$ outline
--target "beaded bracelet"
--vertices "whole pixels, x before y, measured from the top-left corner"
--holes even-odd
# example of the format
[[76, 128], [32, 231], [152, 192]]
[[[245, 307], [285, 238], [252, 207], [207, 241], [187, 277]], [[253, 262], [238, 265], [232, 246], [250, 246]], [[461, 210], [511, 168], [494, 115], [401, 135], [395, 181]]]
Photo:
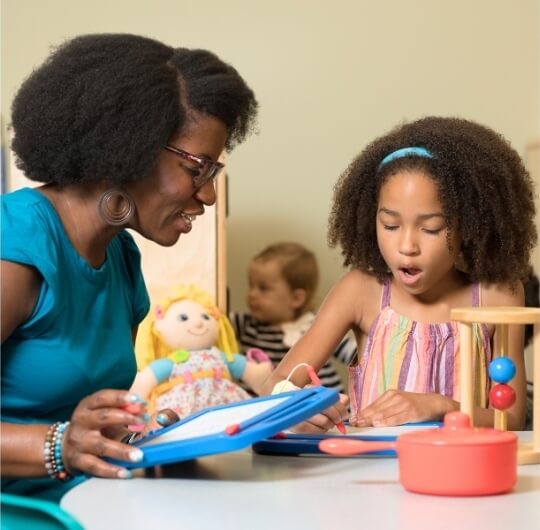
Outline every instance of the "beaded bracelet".
[[73, 478], [64, 468], [62, 457], [62, 445], [65, 432], [70, 422], [57, 422], [50, 426], [45, 437], [44, 448], [44, 457], [45, 467], [49, 476], [53, 479], [66, 482]]

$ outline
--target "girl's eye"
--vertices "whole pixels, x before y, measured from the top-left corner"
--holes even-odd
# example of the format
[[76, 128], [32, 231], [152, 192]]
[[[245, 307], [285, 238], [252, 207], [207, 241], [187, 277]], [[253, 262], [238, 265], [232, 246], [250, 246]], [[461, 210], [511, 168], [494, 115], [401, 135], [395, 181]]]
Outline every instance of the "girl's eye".
[[207, 314], [203, 313], [202, 315], [201, 313], [201, 317], [205, 320], [210, 320], [210, 316]]
[[392, 231], [397, 230], [398, 226], [392, 225], [383, 225], [384, 229], [390, 231]]
[[185, 321], [189, 320], [188, 314], [182, 313], [178, 315], [177, 318], [180, 321]]
[[424, 232], [428, 233], [426, 234], [436, 235], [440, 233], [443, 229], [442, 228], [438, 229], [430, 229], [424, 228]]

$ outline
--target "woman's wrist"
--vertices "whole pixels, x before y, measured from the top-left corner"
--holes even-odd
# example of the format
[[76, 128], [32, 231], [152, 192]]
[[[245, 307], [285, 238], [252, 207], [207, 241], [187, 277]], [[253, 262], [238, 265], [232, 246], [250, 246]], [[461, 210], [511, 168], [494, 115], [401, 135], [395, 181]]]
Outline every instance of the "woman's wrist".
[[65, 433], [71, 422], [67, 421], [65, 422], [57, 422], [50, 426], [46, 434], [43, 449], [44, 459], [44, 463], [47, 473], [51, 479], [66, 482], [73, 478], [71, 474], [66, 470], [63, 459], [63, 445]]

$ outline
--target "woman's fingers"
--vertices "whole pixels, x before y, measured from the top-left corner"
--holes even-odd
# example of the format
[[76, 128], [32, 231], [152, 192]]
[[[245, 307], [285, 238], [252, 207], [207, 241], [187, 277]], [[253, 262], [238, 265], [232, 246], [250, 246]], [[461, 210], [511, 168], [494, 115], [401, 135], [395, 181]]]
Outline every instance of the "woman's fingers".
[[168, 409], [163, 409], [159, 411], [155, 418], [156, 423], [161, 427], [165, 427], [177, 422], [180, 421], [180, 417], [173, 409], [167, 408]]
[[71, 418], [70, 424], [64, 436], [63, 451], [63, 458], [66, 469], [72, 474], [79, 471], [105, 477], [119, 476], [120, 467], [107, 462], [102, 459], [107, 458], [136, 462], [142, 459], [143, 455], [141, 450], [116, 441], [126, 433], [126, 429], [132, 432], [140, 432], [151, 417], [146, 413], [146, 403], [137, 396], [126, 391], [110, 390], [102, 390], [83, 399], [76, 408]]
[[131, 405], [144, 403], [144, 400], [135, 394], [126, 391], [109, 389], [105, 389], [94, 393], [84, 398], [78, 405], [90, 409], [99, 409], [109, 407], [115, 407], [120, 408]]
[[107, 434], [107, 429], [113, 426], [134, 426], [131, 430], [135, 431], [143, 429], [145, 423], [150, 419], [146, 412], [146, 402], [137, 396], [126, 391], [108, 390], [103, 390], [89, 396], [82, 400], [77, 407], [74, 412], [71, 419], [72, 424], [83, 426], [88, 429], [98, 429]]
[[[103, 460], [91, 454], [78, 454], [76, 459], [74, 462], [74, 466], [83, 473], [93, 476], [105, 478], [129, 478], [132, 476], [132, 472], [128, 469], [116, 465], [110, 464]], [[65, 468], [69, 471], [68, 467]]]
[[147, 435], [152, 432], [180, 421], [180, 417], [173, 409], [167, 408], [159, 411], [152, 415], [149, 421], [145, 424], [144, 428], [140, 433], [133, 437], [132, 441], [137, 440]]
[[125, 478], [131, 474], [119, 472], [126, 469], [114, 464], [108, 463], [104, 459], [109, 458], [129, 462], [139, 462], [144, 458], [141, 449], [103, 437], [98, 431], [87, 431], [84, 437], [80, 437], [80, 431], [70, 425], [65, 434], [62, 454], [62, 458], [67, 471], [74, 475], [75, 471], [103, 477], [116, 477]]

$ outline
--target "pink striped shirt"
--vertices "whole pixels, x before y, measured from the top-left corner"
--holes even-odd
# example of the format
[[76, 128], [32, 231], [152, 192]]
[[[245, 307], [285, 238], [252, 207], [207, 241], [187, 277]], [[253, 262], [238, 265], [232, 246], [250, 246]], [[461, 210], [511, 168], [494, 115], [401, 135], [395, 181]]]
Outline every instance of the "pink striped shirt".
[[[386, 390], [393, 389], [422, 393], [438, 393], [459, 400], [459, 372], [460, 368], [459, 345], [459, 331], [457, 322], [449, 322], [433, 324], [417, 322], [396, 313], [390, 306], [390, 281], [386, 280], [383, 286], [381, 310], [370, 329], [365, 349], [358, 363], [349, 367], [349, 394], [351, 402], [351, 411], [353, 415], [383, 394]], [[492, 356], [489, 333], [486, 324], [473, 324], [474, 345], [473, 352], [474, 357], [475, 405], [486, 407], [487, 403], [489, 380], [487, 376], [487, 368]], [[472, 307], [479, 307], [479, 285], [475, 282], [472, 286]]]

